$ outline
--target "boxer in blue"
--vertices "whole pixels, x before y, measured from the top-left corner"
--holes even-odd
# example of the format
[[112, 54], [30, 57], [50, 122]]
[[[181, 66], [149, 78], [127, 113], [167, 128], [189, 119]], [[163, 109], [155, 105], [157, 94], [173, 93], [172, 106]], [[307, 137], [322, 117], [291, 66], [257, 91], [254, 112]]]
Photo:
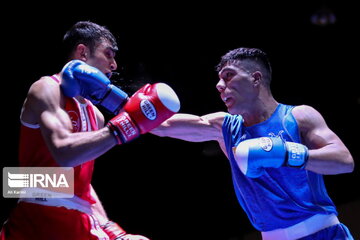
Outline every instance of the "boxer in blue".
[[239, 48], [230, 51], [222, 57], [217, 67], [219, 80], [216, 86], [224, 103], [228, 109], [228, 113], [222, 112], [213, 113], [202, 116], [197, 116], [190, 114], [176, 114], [151, 132], [159, 136], [171, 137], [194, 142], [209, 141], [216, 140], [230, 162], [234, 187], [239, 202], [254, 227], [261, 232], [263, 239], [285, 240], [290, 239], [353, 239], [347, 227], [338, 220], [336, 207], [327, 193], [322, 175], [348, 173], [354, 170], [354, 162], [351, 154], [340, 138], [328, 127], [322, 115], [312, 107], [307, 105], [291, 106], [277, 102], [273, 96], [270, 87], [272, 76], [271, 66], [267, 56], [262, 50], [253, 48]]

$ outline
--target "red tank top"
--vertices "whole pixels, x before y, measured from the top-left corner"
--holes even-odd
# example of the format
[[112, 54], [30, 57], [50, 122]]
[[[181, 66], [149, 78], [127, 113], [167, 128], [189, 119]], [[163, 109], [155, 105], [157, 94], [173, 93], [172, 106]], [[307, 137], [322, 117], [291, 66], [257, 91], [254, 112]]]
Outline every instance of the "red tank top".
[[[42, 136], [42, 134], [38, 125], [31, 125], [23, 122], [20, 131], [19, 162], [20, 166], [27, 167], [57, 167], [59, 166], [50, 153]], [[73, 132], [78, 132], [93, 131], [98, 129], [97, 124], [96, 116], [91, 102], [86, 99], [86, 103], [80, 103], [74, 98], [65, 98], [65, 109], [71, 120], [73, 128]], [[74, 167], [74, 194], [92, 204], [96, 202], [91, 196], [90, 191], [90, 185], [92, 177], [94, 165], [94, 160], [91, 160], [78, 166]], [[59, 83], [59, 80], [56, 75], [50, 77]]]

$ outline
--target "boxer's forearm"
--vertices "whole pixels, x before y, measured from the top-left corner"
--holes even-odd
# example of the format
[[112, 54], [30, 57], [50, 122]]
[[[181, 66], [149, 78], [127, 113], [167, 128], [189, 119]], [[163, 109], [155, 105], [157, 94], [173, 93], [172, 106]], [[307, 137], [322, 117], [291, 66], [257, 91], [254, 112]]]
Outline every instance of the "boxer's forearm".
[[225, 113], [214, 113], [202, 116], [198, 116], [190, 114], [176, 114], [172, 117], [166, 121], [162, 123], [159, 127], [150, 132], [154, 134], [163, 137], [170, 137], [192, 142], [201, 142], [206, 141], [217, 140], [222, 139], [222, 132], [221, 128], [224, 116]]

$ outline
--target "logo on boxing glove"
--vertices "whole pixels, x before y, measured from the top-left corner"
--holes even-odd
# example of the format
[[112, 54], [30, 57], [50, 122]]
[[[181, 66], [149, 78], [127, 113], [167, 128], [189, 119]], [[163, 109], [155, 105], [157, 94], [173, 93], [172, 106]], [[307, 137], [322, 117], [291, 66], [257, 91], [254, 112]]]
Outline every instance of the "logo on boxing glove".
[[262, 137], [260, 138], [259, 139], [259, 144], [262, 149], [267, 152], [271, 151], [271, 150], [273, 147], [273, 143], [271, 139], [267, 137]]
[[136, 126], [135, 126], [133, 122], [131, 122], [127, 116], [128, 115], [123, 115], [118, 118], [119, 119], [114, 120], [114, 124], [117, 124], [120, 131], [121, 130], [122, 132], [124, 137], [125, 135], [127, 139], [131, 139], [135, 136], [137, 136], [138, 131]]
[[79, 65], [78, 68], [84, 73], [91, 74], [95, 74], [99, 73], [99, 71], [93, 67], [92, 67], [88, 65], [82, 64], [84, 65]]
[[147, 119], [148, 118], [150, 120], [155, 120], [157, 116], [157, 113], [155, 108], [153, 104], [148, 100], [142, 100], [140, 103], [141, 110]]

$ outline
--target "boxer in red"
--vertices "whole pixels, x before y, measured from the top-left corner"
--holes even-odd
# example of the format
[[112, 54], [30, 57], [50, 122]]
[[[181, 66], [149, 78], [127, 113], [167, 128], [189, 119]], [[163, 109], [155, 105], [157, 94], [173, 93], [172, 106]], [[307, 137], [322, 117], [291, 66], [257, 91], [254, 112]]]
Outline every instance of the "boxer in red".
[[[64, 44], [68, 49], [68, 57], [69, 63], [65, 65], [60, 73], [43, 77], [33, 83], [24, 102], [20, 118], [21, 122], [19, 165], [23, 167], [74, 167], [74, 198], [20, 198], [18, 203], [3, 226], [0, 235], [1, 240], [16, 240], [27, 239], [46, 240], [50, 239], [71, 240], [115, 239], [120, 240], [148, 240], [148, 238], [140, 235], [127, 234], [117, 223], [110, 221], [91, 184], [94, 165], [94, 160], [118, 144], [123, 144], [132, 140], [140, 135], [148, 132], [179, 110], [180, 104], [176, 95], [169, 86], [163, 83], [147, 84], [129, 98], [126, 93], [111, 84], [108, 78], [117, 67], [115, 56], [117, 45], [114, 37], [107, 28], [91, 22], [78, 22], [65, 34]], [[106, 125], [104, 117], [95, 105], [100, 105], [115, 115]]]

